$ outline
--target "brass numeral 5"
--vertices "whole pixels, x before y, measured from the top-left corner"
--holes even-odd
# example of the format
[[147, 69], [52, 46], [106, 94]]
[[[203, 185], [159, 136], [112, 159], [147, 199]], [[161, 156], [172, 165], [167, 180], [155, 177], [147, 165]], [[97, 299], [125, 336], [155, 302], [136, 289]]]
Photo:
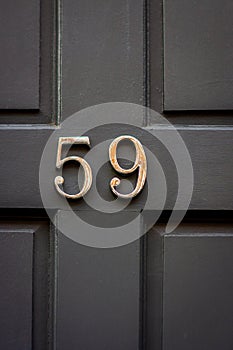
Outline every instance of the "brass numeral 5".
[[58, 193], [67, 198], [73, 199], [77, 199], [83, 197], [89, 190], [91, 186], [92, 182], [92, 171], [90, 166], [83, 158], [76, 156], [71, 156], [61, 159], [62, 146], [65, 144], [69, 144], [70, 145], [75, 144], [79, 144], [88, 145], [90, 148], [90, 142], [89, 137], [85, 136], [80, 136], [82, 137], [60, 137], [59, 139], [57, 153], [57, 157], [56, 166], [59, 170], [66, 162], [71, 161], [77, 161], [83, 167], [84, 171], [84, 183], [82, 188], [80, 192], [72, 195], [67, 193], [63, 191], [60, 187], [64, 182], [64, 178], [61, 176], [57, 176], [54, 181], [56, 189], [57, 189]]

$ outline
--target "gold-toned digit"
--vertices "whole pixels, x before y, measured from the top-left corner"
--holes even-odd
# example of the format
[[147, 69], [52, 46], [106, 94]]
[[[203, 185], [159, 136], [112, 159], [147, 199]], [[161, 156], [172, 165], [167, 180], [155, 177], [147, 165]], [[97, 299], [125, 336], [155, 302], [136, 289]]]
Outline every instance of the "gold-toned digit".
[[[118, 192], [115, 188], [119, 185], [121, 180], [119, 178], [115, 177], [111, 180], [110, 185], [111, 189], [115, 195], [121, 198], [132, 198], [139, 194], [142, 189], [143, 189], [145, 182], [147, 174], [147, 165], [146, 156], [142, 145], [139, 140], [132, 136], [127, 135], [123, 135], [118, 137], [114, 139], [109, 148], [109, 155], [110, 161], [114, 169], [118, 172], [122, 174], [130, 174], [134, 172], [138, 167], [138, 176], [137, 183], [135, 189], [131, 193], [127, 194], [122, 194]], [[134, 144], [136, 152], [136, 156], [134, 164], [131, 169], [125, 169], [120, 166], [117, 159], [117, 149], [118, 143], [123, 140], [130, 140]]]
[[61, 159], [62, 147], [65, 143], [70, 145], [75, 144], [79, 144], [88, 145], [90, 148], [90, 142], [89, 137], [85, 136], [80, 136], [82, 137], [60, 137], [58, 142], [57, 157], [56, 166], [59, 170], [66, 162], [71, 161], [77, 161], [83, 167], [84, 171], [84, 183], [82, 188], [80, 192], [76, 194], [69, 194], [64, 192], [60, 187], [64, 182], [64, 178], [61, 176], [57, 176], [54, 181], [55, 187], [59, 194], [67, 198], [74, 199], [76, 199], [82, 197], [87, 193], [91, 186], [92, 182], [92, 171], [90, 166], [83, 158], [76, 156], [71, 156]]

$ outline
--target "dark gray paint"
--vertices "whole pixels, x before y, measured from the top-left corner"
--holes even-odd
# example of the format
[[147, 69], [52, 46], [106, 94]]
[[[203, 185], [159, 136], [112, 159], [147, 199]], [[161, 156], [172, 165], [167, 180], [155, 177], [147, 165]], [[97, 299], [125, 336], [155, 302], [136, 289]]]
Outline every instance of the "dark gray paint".
[[26, 349], [30, 349], [32, 340], [31, 330], [32, 328], [32, 301], [33, 245], [33, 231], [24, 229], [22, 230], [14, 230], [13, 228], [3, 229], [0, 226], [0, 278], [1, 282], [0, 293], [0, 348], [5, 350]]
[[0, 109], [39, 109], [39, 64], [40, 54], [39, 50], [40, 42], [40, 0], [23, 0], [19, 1], [11, 0], [1, 3], [0, 14], [0, 21], [2, 28], [2, 33], [0, 42], [1, 62], [0, 77]]
[[215, 227], [213, 232], [210, 228], [204, 230], [200, 228], [194, 229], [190, 236], [189, 232], [175, 235], [166, 235], [164, 238], [164, 272], [163, 295], [163, 350], [170, 350], [178, 349], [183, 350], [192, 350], [196, 349], [215, 350], [221, 349], [226, 350], [231, 350], [233, 346], [232, 328], [233, 320], [233, 306], [232, 302], [233, 286], [233, 257], [232, 253], [233, 247], [233, 243], [232, 226], [230, 232], [226, 233], [224, 227]]
[[[39, 76], [37, 79], [37, 87], [40, 91], [35, 93], [40, 97], [37, 103], [39, 109], [29, 109], [31, 102], [25, 106], [25, 102], [34, 94], [33, 90], [27, 91], [28, 87], [23, 79], [20, 88], [13, 91], [11, 98], [15, 105], [8, 108], [18, 108], [16, 109], [0, 109], [0, 124], [44, 124], [52, 122], [57, 114], [57, 104], [55, 100], [57, 94], [56, 62], [57, 58], [56, 49], [56, 40], [58, 33], [56, 26], [57, 19], [56, 16], [56, 2], [43, 0], [38, 2], [33, 0], [30, 5], [28, 1], [27, 6], [22, 7], [26, 1], [16, 3], [14, 7], [21, 6], [19, 11], [23, 17], [25, 12], [27, 13], [28, 6], [34, 8], [37, 3], [38, 11], [35, 15], [39, 17], [40, 28], [38, 30], [38, 48], [39, 48], [37, 60], [39, 69]], [[24, 62], [28, 55], [28, 49], [21, 43], [27, 40], [21, 32], [16, 35], [18, 42], [22, 47], [23, 53], [21, 56], [17, 56], [17, 60], [11, 56], [10, 63], [13, 59], [13, 64], [18, 67], [19, 65], [23, 65], [23, 71], [17, 71], [14, 77], [11, 75], [13, 89], [16, 83], [17, 77], [25, 78], [23, 74], [24, 70], [30, 68], [35, 63], [29, 64], [26, 68]], [[37, 27], [37, 23], [33, 24], [32, 32], [28, 37], [29, 40], [35, 34], [34, 31]], [[34, 86], [36, 81], [31, 74], [28, 82]], [[5, 69], [6, 73], [10, 69], [6, 61], [6, 66], [2, 65], [1, 70]], [[17, 16], [17, 21], [19, 21], [17, 12], [13, 10], [11, 17]], [[4, 34], [7, 39], [12, 33], [10, 30], [7, 34], [4, 29]], [[20, 95], [15, 100], [14, 92]], [[7, 60], [3, 54], [1, 60]], [[0, 91], [4, 93], [5, 85]], [[23, 29], [25, 24], [21, 23]], [[1, 4], [3, 8], [6, 5]], [[29, 17], [26, 21], [30, 21]], [[2, 80], [0, 84], [4, 84]], [[37, 45], [36, 42], [32, 44]], [[11, 0], [10, 3], [14, 2]], [[13, 39], [15, 38], [15, 33]]]
[[[147, 77], [147, 98], [148, 104], [151, 108], [157, 112], [162, 113], [163, 111], [163, 63], [164, 65], [163, 48], [163, 0], [153, 0], [147, 2], [146, 14], [147, 16], [147, 30], [146, 34], [147, 42], [147, 63], [146, 67]], [[149, 116], [148, 118], [148, 124], [150, 123]]]
[[51, 273], [51, 267], [53, 256], [50, 250], [50, 226], [48, 220], [43, 220], [35, 222], [26, 222], [26, 226], [32, 226], [34, 233], [33, 267], [33, 304], [32, 343], [32, 350], [45, 350], [49, 349], [49, 343], [51, 343], [51, 320], [50, 307], [53, 290], [53, 277]]
[[[96, 349], [139, 350], [140, 324], [140, 242], [116, 249], [97, 249], [81, 246], [60, 235], [57, 242], [58, 250], [58, 270], [56, 330], [56, 349], [61, 350], [65, 348]], [[121, 101], [133, 102], [142, 104], [144, 99], [143, 14], [144, 0], [81, 1], [65, 0], [62, 5], [62, 119], [83, 108], [104, 102]], [[83, 207], [82, 200], [75, 205], [78, 210]], [[87, 218], [93, 214], [86, 212]]]
[[218, 109], [223, 110], [232, 109], [233, 105], [232, 99], [233, 91], [233, 71], [232, 67], [233, 55], [232, 43], [233, 29], [232, 23], [233, 9], [233, 5], [232, 1], [226, 0], [221, 1], [215, 0], [200, 0], [196, 1], [192, 0], [188, 1], [184, 0], [164, 0], [164, 110], [214, 110]]
[[[51, 287], [49, 284], [49, 226], [47, 220], [32, 220], [32, 215], [29, 216], [26, 211], [23, 215], [17, 215], [21, 217], [17, 219], [10, 213], [7, 215], [12, 218], [7, 220], [1, 217], [0, 222], [0, 276], [1, 280], [0, 295], [0, 348], [8, 350], [12, 349], [48, 349], [49, 320], [49, 294], [51, 295]], [[21, 216], [25, 216], [24, 221]]]
[[[233, 161], [232, 153], [233, 145], [233, 132], [231, 127], [189, 127], [191, 128], [180, 127], [179, 131], [185, 142], [192, 158], [194, 173], [194, 191], [190, 207], [192, 210], [197, 209], [228, 210], [232, 210], [232, 199], [233, 185], [232, 181]], [[51, 133], [53, 129], [49, 128], [4, 128], [0, 129], [0, 151], [1, 175], [0, 189], [1, 193], [0, 202], [0, 207], [29, 208], [42, 208], [39, 187], [39, 176], [38, 172], [41, 155], [46, 141]], [[176, 171], [173, 164], [165, 151], [159, 143], [154, 142], [151, 146], [163, 166], [166, 173], [169, 186], [167, 209], [172, 208], [176, 195], [176, 181], [175, 177]], [[48, 189], [50, 196], [56, 196], [61, 205], [61, 198], [54, 189], [53, 180], [51, 180], [51, 185]], [[143, 203], [140, 196], [132, 205], [132, 208], [140, 208]], [[81, 201], [75, 201], [74, 205], [77, 209], [86, 208]], [[55, 154], [54, 157], [54, 164], [49, 164], [51, 171], [56, 175], [55, 166]], [[107, 181], [104, 178], [100, 181]]]
[[146, 350], [162, 349], [162, 339], [163, 315], [162, 316], [163, 308], [163, 300], [162, 296], [163, 292], [163, 238], [159, 231], [155, 225], [146, 236], [146, 244], [147, 248], [146, 255], [145, 282], [145, 298], [146, 302], [144, 307], [145, 309], [145, 336]]
[[[139, 314], [140, 300], [139, 296], [140, 290], [140, 241], [122, 247], [110, 249], [99, 249], [82, 246], [70, 240], [58, 232], [58, 238], [57, 242], [58, 250], [57, 256], [58, 266], [57, 274], [58, 278], [57, 284], [56, 345], [56, 350], [62, 350], [68, 346], [71, 349], [90, 349], [135, 350], [139, 349]], [[90, 217], [91, 212], [86, 212], [86, 218]]]
[[143, 74], [143, 0], [111, 0], [107, 1], [103, 0], [98, 1], [94, 0], [87, 1], [85, 0], [76, 1], [72, 0], [65, 0], [63, 3], [63, 18], [62, 67], [62, 94], [63, 118], [68, 116], [81, 109], [97, 104], [105, 102], [120, 101], [132, 102], [142, 104], [144, 99]]
[[[232, 125], [232, 59], [232, 1], [183, 1], [163, 0], [164, 9], [160, 0], [151, 0], [148, 7], [148, 39], [149, 51], [148, 55], [149, 93], [148, 99], [155, 110], [160, 112], [174, 124], [181, 124], [178, 128], [188, 147], [193, 162], [194, 174], [194, 191], [189, 213], [192, 217], [191, 224], [181, 225], [172, 236], [164, 236], [164, 228], [157, 225], [148, 233], [147, 244], [145, 305], [145, 319], [146, 349], [180, 350], [213, 349], [232, 349], [232, 341], [233, 308], [231, 295], [233, 290], [232, 277], [232, 224], [226, 225], [224, 213], [226, 194], [224, 189], [232, 191], [232, 147], [227, 136], [232, 128], [219, 125]], [[162, 160], [166, 157], [164, 153], [157, 149]], [[232, 210], [232, 200], [229, 195], [227, 200]], [[172, 187], [168, 197], [173, 198]], [[225, 224], [217, 224], [218, 219]], [[161, 49], [164, 44], [164, 57]], [[153, 125], [151, 118], [147, 123]], [[218, 139], [222, 133], [222, 140]], [[194, 210], [200, 208], [202, 212]], [[162, 36], [164, 30], [164, 42]]]
[[[163, 234], [156, 227], [153, 231], [157, 238], [148, 239], [148, 265], [141, 269], [141, 260], [145, 260], [139, 242], [120, 248], [108, 250], [98, 250], [77, 245], [59, 234], [57, 242], [52, 231], [49, 245], [46, 226], [42, 229], [34, 227], [33, 282], [33, 349], [46, 348], [48, 342], [52, 348], [60, 349], [78, 347], [82, 349], [140, 349], [140, 337], [148, 349], [160, 349], [162, 342], [162, 327], [167, 333], [170, 329], [169, 322], [176, 325], [184, 320], [174, 319], [170, 313], [176, 305], [172, 303], [176, 295], [170, 294], [177, 286], [166, 268], [166, 288], [163, 292], [172, 298], [164, 316], [166, 323], [162, 325], [163, 241]], [[63, 4], [62, 59], [62, 92], [63, 118], [84, 107], [103, 102], [116, 101], [142, 102], [149, 83], [149, 77], [145, 85], [145, 58], [143, 25], [144, 1], [88, 1], [64, 0]], [[0, 128], [0, 156], [1, 172], [0, 205], [10, 218], [10, 228], [15, 227], [12, 218], [15, 213], [27, 215], [31, 220], [32, 214], [29, 208], [42, 208], [38, 184], [38, 166], [45, 143], [53, 129], [48, 126], [8, 126]], [[201, 220], [195, 209], [218, 210], [218, 220], [221, 216], [221, 209], [232, 209], [232, 128], [216, 127], [179, 127], [193, 158], [195, 175], [195, 188], [191, 208], [196, 222]], [[54, 22], [59, 22], [51, 1], [41, 1], [40, 111], [0, 111], [0, 122], [7, 124], [50, 123], [60, 104], [52, 98], [57, 95], [58, 69], [55, 73], [53, 64], [58, 52], [53, 51], [52, 33], [58, 33], [54, 28]], [[162, 25], [162, 5], [160, 0], [154, 0], [156, 20], [150, 28], [158, 29], [154, 42], [157, 46], [155, 60], [150, 62], [153, 66], [151, 80], [152, 93], [156, 97], [158, 110], [162, 109]], [[220, 255], [213, 241], [204, 251], [208, 259], [200, 261], [196, 275], [202, 279], [206, 277], [202, 268], [206, 266], [211, 274], [213, 266], [220, 269], [229, 257], [229, 248], [223, 248], [219, 266], [211, 257], [210, 246]], [[169, 206], [174, 203], [175, 189], [174, 168], [170, 167], [166, 152], [155, 142], [153, 146], [168, 173], [169, 185]], [[199, 115], [200, 123], [208, 124], [209, 119], [218, 116], [218, 124], [224, 125], [227, 117], [230, 124], [231, 112], [215, 114], [210, 111]], [[225, 292], [213, 277], [212, 286], [219, 291], [217, 305], [220, 316], [226, 311], [227, 319], [231, 321], [228, 311], [221, 307], [220, 297], [225, 297]], [[167, 262], [171, 251], [170, 263], [175, 268], [174, 258], [183, 246], [178, 239], [165, 257]], [[220, 244], [224, 238], [205, 238], [205, 234], [222, 233], [208, 223], [202, 241], [220, 239]], [[197, 114], [186, 113], [181, 115], [183, 124], [189, 125]], [[185, 232], [199, 233], [203, 225], [191, 224]], [[189, 256], [175, 276], [180, 277], [190, 260]], [[222, 286], [226, 286], [227, 266], [221, 277]], [[130, 207], [139, 209], [143, 202], [140, 198]], [[86, 210], [81, 201], [76, 203], [76, 209]], [[50, 269], [47, 264], [48, 246], [50, 246]], [[197, 245], [201, 256], [206, 245]], [[142, 283], [147, 284], [147, 293], [142, 293]], [[196, 244], [191, 244], [191, 258], [197, 254], [192, 249]], [[143, 274], [148, 266], [149, 279]], [[193, 273], [187, 277], [192, 285]], [[29, 218], [23, 229], [29, 229]], [[56, 164], [48, 164], [52, 172]], [[4, 264], [9, 258], [5, 250]], [[215, 212], [210, 217], [212, 221], [216, 219]], [[35, 210], [34, 215], [39, 217], [40, 211]], [[55, 193], [51, 182], [50, 193]], [[211, 308], [206, 314], [214, 315]], [[195, 296], [188, 294], [191, 302]], [[196, 312], [195, 326], [199, 316]], [[193, 242], [194, 238], [190, 235], [188, 239]], [[147, 304], [142, 312], [142, 303]], [[189, 317], [185, 309], [184, 316]], [[55, 335], [53, 344], [53, 326]], [[144, 321], [148, 315], [147, 325]], [[232, 104], [229, 98], [226, 103]], [[50, 321], [47, 325], [48, 313]], [[226, 326], [226, 340], [228, 334]]]

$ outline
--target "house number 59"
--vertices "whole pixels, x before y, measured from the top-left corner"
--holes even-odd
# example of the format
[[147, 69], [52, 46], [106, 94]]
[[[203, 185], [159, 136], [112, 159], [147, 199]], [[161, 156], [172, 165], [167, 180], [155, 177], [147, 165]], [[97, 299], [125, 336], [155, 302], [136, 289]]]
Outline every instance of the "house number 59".
[[[124, 135], [118, 137], [114, 139], [109, 148], [109, 157], [111, 164], [116, 171], [121, 174], [126, 175], [133, 173], [138, 168], [138, 175], [137, 182], [135, 188], [131, 193], [127, 194], [122, 194], [117, 191], [116, 188], [120, 183], [121, 180], [117, 177], [114, 177], [110, 182], [110, 187], [113, 193], [117, 196], [121, 198], [132, 198], [139, 194], [143, 188], [145, 183], [147, 172], [147, 165], [146, 156], [142, 145], [139, 140], [132, 136]], [[61, 189], [61, 186], [64, 182], [64, 178], [61, 176], [57, 176], [54, 181], [56, 189], [60, 195], [70, 199], [75, 199], [83, 197], [87, 193], [91, 187], [92, 183], [92, 171], [90, 165], [83, 158], [76, 156], [71, 156], [61, 159], [62, 147], [64, 144], [68, 145], [79, 144], [86, 145], [90, 147], [90, 142], [89, 137], [85, 136], [81, 136], [79, 137], [60, 137], [58, 143], [56, 166], [59, 170], [67, 161], [77, 161], [83, 167], [84, 171], [84, 181], [83, 186], [79, 193], [75, 194], [69, 194], [65, 192]], [[136, 153], [135, 161], [133, 165], [130, 169], [125, 169], [120, 166], [117, 159], [117, 149], [118, 143], [123, 140], [130, 140], [134, 144]]]

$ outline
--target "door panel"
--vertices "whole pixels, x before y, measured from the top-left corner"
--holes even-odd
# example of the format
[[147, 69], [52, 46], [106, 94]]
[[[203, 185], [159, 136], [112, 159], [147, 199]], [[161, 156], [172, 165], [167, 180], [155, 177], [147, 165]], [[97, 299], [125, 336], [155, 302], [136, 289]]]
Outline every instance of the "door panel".
[[211, 349], [231, 349], [233, 344], [232, 332], [233, 314], [232, 294], [233, 290], [232, 268], [233, 264], [232, 252], [233, 246], [233, 224], [213, 224], [209, 222], [203, 222], [199, 224], [193, 222], [181, 225], [173, 234], [164, 234], [164, 226], [156, 226], [148, 233], [147, 286], [147, 350], [156, 348], [169, 350], [178, 349], [192, 350], [202, 348], [207, 350]]
[[164, 240], [164, 249], [163, 320], [163, 349], [169, 350], [178, 349], [186, 350], [200, 348], [215, 350], [221, 349], [226, 350], [232, 349], [233, 345], [232, 329], [233, 319], [233, 306], [232, 302], [233, 286], [233, 257], [232, 253], [233, 249], [233, 227], [231, 227], [230, 233], [226, 233], [223, 227], [204, 233], [199, 233], [203, 229], [197, 227], [196, 232], [189, 235], [189, 232], [175, 235], [165, 235]]
[[107, 102], [117, 102], [122, 101], [143, 104], [144, 98], [143, 80], [144, 78], [144, 67], [143, 54], [144, 46], [143, 20], [144, 4], [143, 0], [118, 0], [117, 2], [113, 0], [106, 1], [84, 0], [65, 0], [63, 3], [63, 30], [62, 53], [63, 60], [62, 77], [62, 119], [63, 119], [84, 108], [92, 106], [96, 104]]
[[56, 48], [57, 36], [56, 29], [58, 17], [56, 13], [56, 2], [43, 0], [23, 0], [19, 2], [14, 0], [1, 3], [0, 10], [0, 14], [2, 26], [2, 33], [0, 41], [1, 58], [0, 105], [0, 124], [43, 124], [49, 123], [55, 120], [57, 112], [56, 104], [57, 86], [56, 67], [57, 57]]
[[232, 2], [228, 0], [221, 1], [215, 0], [184, 1], [176, 0], [164, 0], [164, 7], [164, 110], [211, 110], [232, 109], [233, 105], [232, 101], [233, 89], [233, 72], [232, 68], [233, 54], [232, 42], [233, 30], [232, 24], [233, 6]]
[[5, 229], [1, 228], [0, 237], [0, 254], [1, 296], [0, 311], [1, 317], [0, 330], [0, 349], [15, 349], [16, 347], [24, 349], [30, 349], [32, 340], [31, 338], [32, 316], [32, 292], [33, 266], [33, 232], [29, 230]]
[[47, 332], [49, 324], [48, 320], [50, 316], [48, 307], [49, 293], [49, 227], [46, 221], [33, 221], [29, 220], [25, 221], [13, 218], [9, 220], [0, 219], [0, 274], [1, 278], [0, 299], [0, 312], [1, 316], [0, 337], [0, 348], [8, 350], [23, 349], [46, 349], [48, 341]]
[[[126, 349], [139, 349], [140, 323], [140, 240], [122, 247], [110, 249], [86, 247], [72, 241], [59, 232], [57, 232], [57, 260], [58, 264], [57, 279], [57, 297], [56, 306], [57, 310], [56, 335], [56, 350], [62, 350], [68, 346], [71, 349]], [[86, 215], [87, 219], [93, 213], [89, 212]]]
[[0, 103], [0, 108], [5, 109], [39, 109], [39, 51], [40, 41], [40, 0], [24, 0], [17, 2], [13, 0], [8, 1], [1, 3], [0, 16], [0, 21], [4, 32], [1, 36], [0, 45], [1, 58]]

